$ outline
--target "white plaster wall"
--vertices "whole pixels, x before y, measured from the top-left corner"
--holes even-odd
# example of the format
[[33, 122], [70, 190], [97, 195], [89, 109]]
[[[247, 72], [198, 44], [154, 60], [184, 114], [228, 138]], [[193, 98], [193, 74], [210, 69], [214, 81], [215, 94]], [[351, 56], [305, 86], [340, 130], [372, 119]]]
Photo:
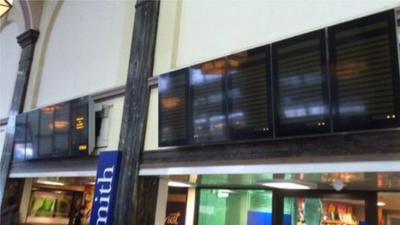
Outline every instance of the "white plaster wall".
[[17, 23], [11, 22], [2, 29], [0, 33], [0, 119], [8, 117], [8, 115], [11, 104], [17, 73], [21, 49], [18, 44], [16, 38], [20, 33]]
[[[0, 156], [2, 153], [4, 144], [6, 131], [6, 126], [0, 126]], [[1, 156], [0, 158], [0, 164], [1, 162]]]
[[31, 74], [32, 78], [29, 85], [26, 110], [66, 100], [123, 85], [126, 80], [134, 16], [134, 1], [124, 0], [120, 1], [44, 1], [39, 28], [41, 32], [36, 49]]
[[119, 97], [98, 103], [96, 103], [96, 107], [99, 107], [101, 110], [101, 106], [110, 106], [110, 110], [107, 118], [103, 119], [101, 128], [100, 135], [103, 136], [103, 141], [105, 141], [106, 145], [96, 148], [97, 152], [101, 151], [118, 150], [119, 141], [122, 118], [123, 111], [124, 97]]
[[158, 148], [158, 140], [159, 136], [158, 131], [158, 90], [159, 89], [155, 88], [151, 90], [150, 97], [149, 107], [148, 111], [147, 124], [145, 137], [144, 150], [153, 150]]
[[[246, 49], [269, 43], [314, 30], [395, 7], [400, 5], [400, 0], [217, 0], [182, 0], [181, 12], [177, 12], [180, 0], [161, 1], [160, 24], [157, 31], [165, 36], [157, 38], [156, 61], [155, 67], [156, 75], [178, 68], [184, 67]], [[170, 38], [166, 37], [168, 33], [177, 39], [178, 45], [174, 47]], [[174, 55], [174, 51], [176, 55], [176, 62], [171, 61], [167, 54]], [[171, 22], [173, 17], [180, 21]], [[173, 7], [173, 3], [178, 6]], [[166, 20], [170, 22], [165, 24]]]

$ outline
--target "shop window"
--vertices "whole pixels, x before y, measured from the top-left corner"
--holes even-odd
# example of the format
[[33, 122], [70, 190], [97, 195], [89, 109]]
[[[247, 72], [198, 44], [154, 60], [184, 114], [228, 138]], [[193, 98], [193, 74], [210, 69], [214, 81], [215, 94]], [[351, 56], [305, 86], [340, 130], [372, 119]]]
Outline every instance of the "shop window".
[[186, 217], [187, 198], [188, 192], [188, 188], [169, 187], [167, 204], [166, 213], [165, 225], [185, 225]]
[[27, 204], [28, 211], [26, 217], [25, 222], [29, 224], [56, 224], [63, 225], [74, 224], [73, 221], [79, 219], [82, 225], [88, 225], [90, 222], [90, 216], [93, 202], [92, 201], [94, 193], [93, 178], [39, 178], [34, 181], [32, 187], [30, 198], [30, 200], [21, 204]]
[[305, 198], [299, 197], [297, 198], [284, 198], [284, 225], [334, 225], [338, 224], [351, 225], [360, 225], [365, 224], [365, 203], [363, 200], [341, 199], [317, 198]]
[[200, 192], [198, 212], [198, 225], [268, 225], [272, 224], [272, 191], [256, 190], [206, 189], [201, 189]]
[[382, 192], [378, 194], [378, 213], [379, 225], [400, 225], [400, 193], [398, 192]]

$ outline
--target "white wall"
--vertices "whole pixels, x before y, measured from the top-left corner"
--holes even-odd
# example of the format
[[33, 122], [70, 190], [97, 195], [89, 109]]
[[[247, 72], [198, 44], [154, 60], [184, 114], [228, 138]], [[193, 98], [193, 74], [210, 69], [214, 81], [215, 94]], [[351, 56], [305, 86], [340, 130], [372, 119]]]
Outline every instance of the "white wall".
[[[2, 153], [4, 144], [6, 131], [6, 126], [0, 126], [0, 156]], [[0, 164], [1, 162], [1, 156], [0, 158]]]
[[134, 0], [113, 1], [115, 2], [105, 1], [44, 1], [39, 28], [41, 33], [36, 48], [34, 58], [26, 103], [26, 110], [66, 100], [119, 86], [125, 84], [128, 66], [131, 39], [133, 27], [134, 13]]
[[[123, 111], [124, 97], [116, 98], [101, 102], [96, 104], [96, 108], [97, 106], [100, 110], [102, 106], [109, 107], [109, 111], [107, 117], [103, 119], [99, 137], [97, 144], [102, 145], [97, 147], [97, 151], [118, 150], [119, 141], [122, 118]], [[105, 145], [101, 144], [102, 141]]]
[[17, 73], [21, 51], [21, 49], [18, 43], [16, 38], [22, 33], [26, 30], [25, 20], [22, 8], [19, 1], [15, 0], [13, 6], [10, 11], [4, 16], [0, 20], [0, 119], [7, 118], [11, 104]]
[[[180, 3], [176, 1], [161, 1], [160, 23], [158, 31], [165, 36], [158, 38], [156, 51], [161, 51], [165, 54], [157, 52], [157, 56], [161, 56], [165, 58], [156, 58], [156, 74], [163, 73], [178, 67], [184, 67], [246, 49], [262, 45], [321, 28], [395, 7], [400, 5], [400, 0], [375, 0], [371, 1], [363, 0], [243, 0], [205, 0], [201, 1], [193, 0], [184, 0]], [[171, 55], [176, 54], [176, 62], [171, 63], [164, 52], [172, 52]], [[176, 40], [172, 41], [164, 35], [168, 33]], [[164, 20], [170, 21], [167, 25]], [[173, 23], [171, 18], [176, 18]], [[172, 43], [177, 43], [176, 47]]]
[[11, 22], [2, 29], [0, 33], [0, 119], [8, 117], [9, 110], [10, 108], [16, 79], [21, 49], [18, 44], [16, 38], [20, 33], [17, 23]]

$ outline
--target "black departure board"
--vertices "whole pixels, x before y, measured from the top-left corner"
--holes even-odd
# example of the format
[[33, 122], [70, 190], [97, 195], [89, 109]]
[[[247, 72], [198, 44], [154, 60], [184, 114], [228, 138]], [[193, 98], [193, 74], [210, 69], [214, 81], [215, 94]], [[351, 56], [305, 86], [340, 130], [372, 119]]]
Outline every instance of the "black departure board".
[[58, 104], [49, 106], [17, 115], [16, 122], [16, 130], [14, 142], [14, 160], [19, 161], [47, 158], [87, 155], [94, 146], [94, 134], [93, 130], [94, 126], [93, 122], [94, 116], [92, 101], [89, 97], [85, 97]]
[[271, 88], [270, 75], [269, 52], [269, 47], [265, 46], [238, 53], [227, 57], [227, 65], [228, 71], [227, 75], [228, 83], [228, 113], [229, 129], [231, 137], [236, 140], [256, 138], [264, 138], [272, 136], [272, 120], [270, 93]]
[[330, 56], [332, 68], [332, 74], [333, 106], [335, 130], [340, 131], [355, 130], [399, 126], [399, 111], [399, 67], [398, 62], [395, 17], [394, 10], [381, 13], [328, 28], [329, 34]]
[[330, 131], [329, 114], [328, 81], [326, 69], [325, 30], [320, 30], [276, 43], [272, 45], [272, 53], [274, 88], [275, 114], [276, 129], [277, 135], [283, 136], [326, 132]]
[[226, 68], [225, 59], [218, 59], [216, 60], [207, 62], [196, 66], [190, 67], [190, 84], [192, 99], [191, 106], [192, 110], [191, 114], [193, 142], [195, 144], [218, 142], [226, 140], [227, 136], [225, 97], [224, 83], [225, 81]]
[[183, 69], [160, 76], [158, 84], [159, 90], [159, 145], [161, 146], [178, 145], [187, 144], [189, 139], [188, 112], [188, 102], [187, 104], [188, 89], [189, 69]]
[[[341, 131], [352, 131], [396, 127], [400, 127], [400, 83], [398, 50], [400, 46], [397, 38], [395, 10], [391, 10], [297, 36], [267, 45], [251, 49], [182, 69], [176, 72], [161, 75], [159, 87], [160, 109], [160, 138], [159, 142], [161, 146], [181, 145], [197, 145], [223, 143], [239, 140], [248, 140], [305, 135], [316, 135]], [[176, 102], [185, 103], [176, 108]]]

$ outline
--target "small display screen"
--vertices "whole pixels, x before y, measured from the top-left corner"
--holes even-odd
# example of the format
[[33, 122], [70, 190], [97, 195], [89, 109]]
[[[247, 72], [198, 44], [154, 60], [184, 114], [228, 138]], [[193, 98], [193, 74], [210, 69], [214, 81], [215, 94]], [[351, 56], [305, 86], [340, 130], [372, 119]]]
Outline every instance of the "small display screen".
[[14, 147], [14, 158], [18, 161], [45, 158], [73, 156], [82, 155], [87, 155], [89, 151], [89, 127], [88, 123], [89, 119], [89, 97], [84, 97], [60, 104], [49, 106], [36, 110], [17, 115], [16, 129]]
[[399, 124], [399, 113], [398, 98], [399, 93], [398, 84], [398, 68], [395, 17], [393, 10], [361, 19], [342, 24], [329, 28], [331, 52], [331, 64], [333, 68], [334, 99], [335, 125], [335, 130], [350, 130], [371, 128], [388, 127]]
[[233, 139], [260, 138], [270, 137], [272, 135], [271, 116], [270, 109], [271, 107], [269, 98], [271, 89], [270, 74], [269, 57], [266, 56], [269, 52], [269, 48], [264, 46], [259, 48], [238, 53], [227, 57], [228, 79], [228, 90], [229, 112], [228, 117], [230, 124], [230, 131]]
[[159, 79], [159, 93], [160, 121], [159, 119], [160, 127], [160, 146], [187, 144], [188, 142], [188, 131], [189, 131], [187, 123], [187, 107], [188, 85], [188, 68], [163, 75]]
[[326, 66], [325, 39], [324, 30], [321, 30], [283, 41], [273, 45], [273, 58], [275, 98], [276, 126], [277, 135], [290, 135], [316, 133], [329, 131], [329, 116], [327, 75], [325, 71]]

